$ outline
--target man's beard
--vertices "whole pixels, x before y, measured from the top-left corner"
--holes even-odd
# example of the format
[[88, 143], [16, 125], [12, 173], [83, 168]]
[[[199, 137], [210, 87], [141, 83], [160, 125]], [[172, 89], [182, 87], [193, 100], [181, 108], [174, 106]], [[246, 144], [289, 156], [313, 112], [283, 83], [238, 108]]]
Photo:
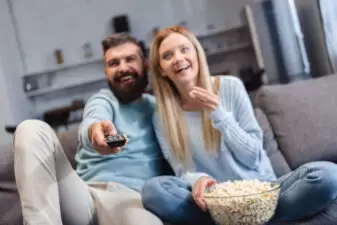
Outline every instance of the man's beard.
[[148, 78], [147, 73], [145, 70], [142, 76], [140, 76], [135, 73], [128, 73], [120, 74], [118, 77], [120, 78], [128, 75], [132, 76], [135, 80], [132, 86], [124, 88], [120, 87], [118, 83], [116, 82], [114, 83], [113, 81], [107, 80], [110, 89], [114, 94], [114, 96], [118, 99], [120, 103], [125, 104], [131, 103], [132, 102], [140, 98], [144, 92], [148, 84]]

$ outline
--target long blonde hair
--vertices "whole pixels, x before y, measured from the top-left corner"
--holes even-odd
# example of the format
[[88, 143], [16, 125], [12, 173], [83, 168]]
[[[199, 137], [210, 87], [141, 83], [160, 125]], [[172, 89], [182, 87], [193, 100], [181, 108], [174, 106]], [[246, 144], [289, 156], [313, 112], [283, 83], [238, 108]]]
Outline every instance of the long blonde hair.
[[[199, 70], [197, 81], [197, 85], [210, 91], [215, 93], [214, 87], [211, 79], [206, 57], [205, 53], [201, 45], [195, 36], [185, 28], [178, 26], [173, 26], [164, 29], [157, 33], [152, 42], [150, 54], [151, 60], [151, 67], [153, 75], [153, 83], [154, 93], [157, 99], [157, 110], [170, 146], [176, 159], [184, 165], [190, 167], [191, 159], [189, 152], [189, 142], [186, 124], [183, 118], [183, 110], [180, 104], [179, 94], [172, 81], [168, 78], [161, 75], [160, 64], [159, 49], [162, 41], [172, 33], [178, 33], [188, 38], [195, 47], [198, 56]], [[208, 111], [204, 109], [201, 112], [202, 131], [204, 144], [205, 149], [209, 151], [215, 151], [218, 144], [220, 134], [213, 126], [212, 121], [210, 120]]]

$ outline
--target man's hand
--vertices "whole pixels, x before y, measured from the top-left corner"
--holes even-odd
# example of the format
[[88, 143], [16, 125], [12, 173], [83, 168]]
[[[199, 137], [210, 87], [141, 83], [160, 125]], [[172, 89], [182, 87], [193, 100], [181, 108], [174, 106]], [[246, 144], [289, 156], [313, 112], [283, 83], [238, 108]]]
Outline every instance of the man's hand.
[[121, 147], [112, 148], [107, 145], [105, 138], [106, 135], [115, 135], [118, 133], [117, 132], [114, 125], [113, 124], [109, 119], [105, 121], [93, 123], [89, 128], [88, 131], [89, 138], [92, 144], [96, 151], [103, 155], [113, 154], [118, 153], [121, 149]]
[[195, 86], [190, 91], [190, 97], [194, 99], [197, 104], [198, 105], [202, 108], [206, 108], [210, 112], [215, 110], [218, 107], [219, 103], [219, 98], [217, 95], [210, 92], [203, 88]]
[[206, 211], [207, 208], [206, 204], [204, 200], [204, 193], [207, 187], [209, 187], [215, 184], [215, 180], [209, 177], [203, 176], [196, 181], [192, 189], [192, 195], [195, 202], [203, 211]]

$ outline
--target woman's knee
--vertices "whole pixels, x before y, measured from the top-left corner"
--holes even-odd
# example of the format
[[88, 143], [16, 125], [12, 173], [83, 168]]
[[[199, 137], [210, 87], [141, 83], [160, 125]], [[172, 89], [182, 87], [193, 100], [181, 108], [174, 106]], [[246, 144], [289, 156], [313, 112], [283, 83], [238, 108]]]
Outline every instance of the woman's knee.
[[147, 207], [153, 208], [150, 206], [156, 205], [159, 203], [157, 202], [162, 202], [170, 199], [170, 189], [178, 184], [174, 181], [174, 177], [166, 176], [161, 176], [159, 177], [155, 177], [146, 181], [143, 187], [142, 192], [142, 201], [144, 205], [144, 207], [149, 208]]
[[336, 199], [337, 195], [337, 164], [331, 162], [325, 161], [318, 161], [320, 162], [316, 162], [310, 163], [306, 166], [308, 170], [308, 173], [306, 178], [312, 181], [312, 182], [316, 182], [319, 183], [320, 191], [321, 191], [325, 194], [328, 199], [332, 200]]
[[179, 178], [175, 177], [167, 176], [163, 176], [159, 177], [156, 177], [149, 180], [144, 184], [142, 191], [142, 201], [144, 208], [163, 218], [169, 219], [169, 215], [173, 215], [177, 214], [177, 210], [184, 209], [189, 205], [190, 196], [190, 192], [188, 189], [188, 184]]

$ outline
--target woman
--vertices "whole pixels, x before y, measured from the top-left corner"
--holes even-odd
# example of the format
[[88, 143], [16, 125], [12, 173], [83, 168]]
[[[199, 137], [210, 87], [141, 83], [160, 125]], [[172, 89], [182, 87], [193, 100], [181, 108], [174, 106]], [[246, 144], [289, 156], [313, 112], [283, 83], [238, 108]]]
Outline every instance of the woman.
[[255, 118], [251, 103], [242, 82], [237, 78], [229, 76], [223, 76], [219, 78], [211, 78], [204, 51], [196, 38], [187, 30], [181, 27], [170, 27], [159, 32], [153, 41], [151, 49], [151, 61], [153, 72], [154, 91], [157, 98], [158, 111], [154, 117], [154, 124], [159, 142], [164, 155], [175, 171], [176, 177], [159, 177], [149, 180], [144, 186], [142, 193], [144, 207], [157, 215], [165, 221], [174, 223], [209, 224], [213, 223], [207, 211], [203, 196], [205, 189], [216, 182], [222, 182], [228, 180], [257, 179], [267, 181], [278, 181], [281, 185], [281, 192], [279, 202], [273, 220], [294, 220], [307, 217], [319, 212], [330, 204], [337, 196], [337, 166], [329, 162], [318, 162], [307, 164], [282, 177], [277, 179], [262, 144], [262, 132]]

